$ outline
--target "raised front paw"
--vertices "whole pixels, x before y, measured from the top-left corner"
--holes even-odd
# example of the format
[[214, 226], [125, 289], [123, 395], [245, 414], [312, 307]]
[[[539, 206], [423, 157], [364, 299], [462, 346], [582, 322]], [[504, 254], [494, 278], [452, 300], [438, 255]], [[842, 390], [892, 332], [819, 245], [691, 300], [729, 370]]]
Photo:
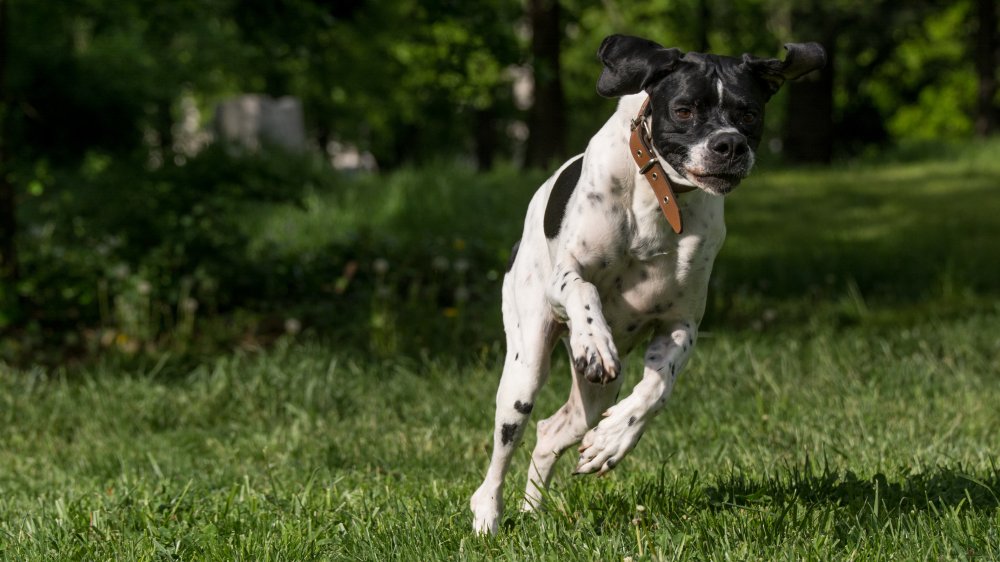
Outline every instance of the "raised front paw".
[[570, 337], [570, 344], [575, 369], [578, 373], [582, 373], [585, 379], [593, 383], [606, 384], [616, 379], [621, 370], [621, 364], [618, 357], [618, 353], [610, 334], [603, 330], [596, 330], [592, 332], [582, 331]]
[[585, 435], [578, 450], [580, 454], [575, 473], [580, 474], [587, 474], [596, 472], [601, 475], [611, 470], [635, 447], [642, 435], [645, 425], [635, 416], [629, 415], [618, 407], [614, 407], [604, 415], [608, 416]]

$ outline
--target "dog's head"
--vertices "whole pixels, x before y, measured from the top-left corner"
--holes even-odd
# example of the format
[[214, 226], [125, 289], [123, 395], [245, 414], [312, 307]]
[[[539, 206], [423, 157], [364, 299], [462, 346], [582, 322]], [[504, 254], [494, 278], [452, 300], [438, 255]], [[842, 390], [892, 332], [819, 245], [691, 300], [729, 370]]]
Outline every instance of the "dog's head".
[[638, 37], [611, 35], [604, 40], [598, 52], [604, 68], [597, 85], [597, 93], [608, 98], [646, 91], [650, 97], [652, 139], [655, 148], [671, 167], [688, 182], [711, 193], [723, 195], [734, 189], [752, 168], [763, 129], [764, 106], [786, 80], [796, 78], [824, 66], [826, 58], [823, 48], [817, 43], [791, 43], [784, 46], [788, 52], [784, 60], [759, 58], [746, 54], [739, 58], [680, 51]]

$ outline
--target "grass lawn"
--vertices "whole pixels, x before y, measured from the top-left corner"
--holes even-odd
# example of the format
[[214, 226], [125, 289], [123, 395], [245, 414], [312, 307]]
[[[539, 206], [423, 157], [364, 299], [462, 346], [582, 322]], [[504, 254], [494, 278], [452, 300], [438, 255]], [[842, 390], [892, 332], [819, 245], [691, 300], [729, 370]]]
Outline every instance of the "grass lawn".
[[[309, 559], [364, 560], [504, 559], [517, 560], [803, 559], [918, 560], [1000, 559], [1000, 270], [994, 247], [1000, 233], [1000, 144], [994, 142], [951, 159], [829, 171], [775, 171], [747, 181], [727, 207], [729, 229], [704, 335], [670, 402], [636, 450], [607, 478], [571, 477], [572, 460], [561, 461], [546, 511], [534, 516], [509, 511], [499, 537], [473, 537], [468, 502], [487, 465], [494, 394], [502, 356], [487, 343], [478, 354], [435, 353], [382, 359], [316, 336], [284, 339], [265, 352], [235, 352], [193, 364], [184, 358], [110, 359], [83, 368], [0, 368], [0, 558], [12, 560]], [[337, 228], [368, 215], [404, 231], [417, 226], [392, 220], [397, 198], [355, 200], [362, 209], [323, 232], [316, 221], [345, 195], [318, 198], [304, 210], [275, 210], [275, 221], [302, 226], [271, 240], [292, 252], [308, 238], [337, 237]], [[561, 355], [534, 412], [543, 416], [559, 407], [568, 392], [568, 367]], [[534, 436], [529, 430], [508, 483], [507, 506], [516, 506]], [[518, 231], [520, 217], [505, 216], [496, 241]], [[520, 187], [502, 214], [523, 206], [531, 187]], [[626, 387], [637, 381], [640, 364], [631, 361]], [[454, 228], [471, 232], [477, 220], [465, 217]]]

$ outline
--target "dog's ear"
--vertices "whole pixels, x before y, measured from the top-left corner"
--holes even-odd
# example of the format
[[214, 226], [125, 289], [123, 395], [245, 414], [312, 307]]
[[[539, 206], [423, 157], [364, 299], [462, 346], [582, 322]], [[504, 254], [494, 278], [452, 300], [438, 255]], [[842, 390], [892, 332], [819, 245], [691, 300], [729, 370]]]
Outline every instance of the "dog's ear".
[[604, 39], [596, 55], [605, 65], [597, 84], [597, 92], [603, 97], [616, 97], [640, 92], [653, 84], [673, 70], [684, 53], [674, 48], [665, 48], [655, 42], [637, 37], [620, 35], [611, 35]]
[[809, 43], [789, 43], [784, 45], [787, 54], [784, 60], [759, 58], [748, 54], [743, 54], [743, 64], [763, 80], [768, 86], [772, 95], [778, 91], [785, 81], [798, 78], [812, 71], [823, 68], [826, 63], [826, 54], [824, 49], [819, 43], [811, 42]]

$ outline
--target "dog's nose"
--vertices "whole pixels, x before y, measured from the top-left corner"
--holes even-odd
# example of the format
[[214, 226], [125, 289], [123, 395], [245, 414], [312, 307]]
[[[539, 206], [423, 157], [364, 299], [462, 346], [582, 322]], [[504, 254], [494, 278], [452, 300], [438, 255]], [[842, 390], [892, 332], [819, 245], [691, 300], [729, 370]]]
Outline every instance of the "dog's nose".
[[716, 136], [710, 144], [710, 149], [722, 157], [728, 157], [739, 156], [747, 152], [748, 147], [746, 139], [743, 135], [736, 133], [721, 133]]

